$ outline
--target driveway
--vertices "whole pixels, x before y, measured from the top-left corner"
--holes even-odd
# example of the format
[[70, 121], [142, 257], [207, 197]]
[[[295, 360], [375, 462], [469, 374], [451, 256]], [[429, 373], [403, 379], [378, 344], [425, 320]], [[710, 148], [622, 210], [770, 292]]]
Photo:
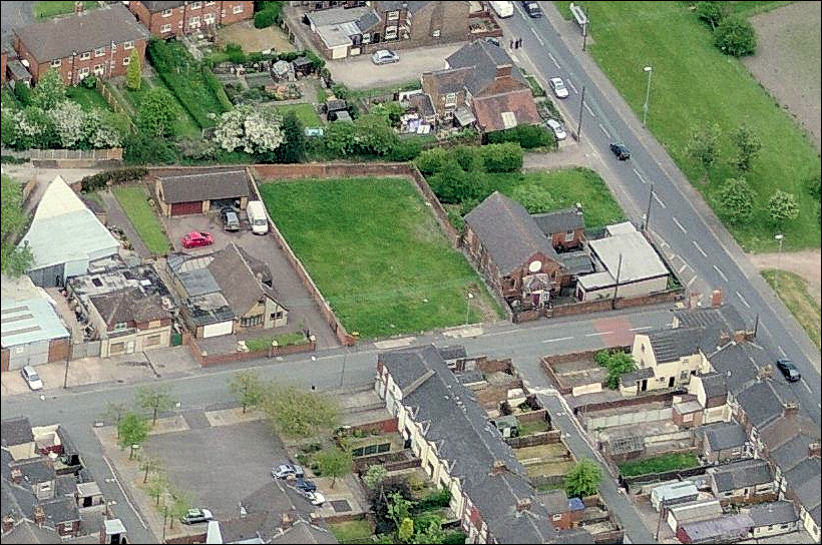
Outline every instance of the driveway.
[[237, 232], [224, 232], [219, 217], [216, 212], [207, 215], [193, 215], [161, 219], [176, 251], [182, 251], [180, 240], [185, 233], [192, 231], [206, 231], [214, 234], [215, 244], [209, 247], [186, 250], [186, 252], [195, 255], [207, 254], [225, 247], [229, 242], [233, 242], [256, 258], [266, 263], [270, 268], [273, 279], [273, 286], [279, 295], [280, 301], [289, 311], [288, 324], [283, 330], [291, 331], [299, 329], [302, 325], [306, 327], [317, 337], [317, 349], [335, 347], [339, 345], [330, 327], [320, 313], [313, 299], [303, 286], [294, 270], [286, 259], [285, 255], [271, 236], [258, 236], [250, 233], [243, 218], [243, 229]]
[[327, 65], [335, 82], [344, 84], [351, 89], [365, 89], [385, 87], [407, 83], [411, 81], [418, 81], [423, 72], [441, 69], [445, 68], [445, 59], [465, 44], [460, 42], [431, 48], [401, 49], [396, 52], [400, 55], [400, 62], [388, 65], [376, 66], [371, 62], [371, 54], [334, 61], [328, 61]]

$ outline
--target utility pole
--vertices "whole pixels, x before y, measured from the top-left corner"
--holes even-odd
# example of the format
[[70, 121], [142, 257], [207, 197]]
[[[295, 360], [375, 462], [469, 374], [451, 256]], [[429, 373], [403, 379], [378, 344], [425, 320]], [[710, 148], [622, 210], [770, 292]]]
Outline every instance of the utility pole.
[[585, 85], [583, 85], [581, 93], [580, 112], [579, 111], [578, 126], [576, 136], [577, 141], [579, 141], [581, 137], [581, 128], [583, 113], [584, 102], [586, 89]]
[[339, 388], [342, 389], [343, 387], [344, 380], [344, 376], [346, 364], [348, 351], [348, 347], [344, 345], [344, 356], [341, 373], [340, 378], [340, 383]]
[[612, 304], [612, 308], [615, 308], [616, 303], [618, 295], [618, 291], [620, 279], [623, 256], [621, 252], [619, 255], [618, 267], [617, 269], [615, 290]]
[[467, 303], [466, 308], [465, 325], [467, 325], [469, 321], [470, 307], [470, 303], [473, 298], [473, 294], [469, 292], [467, 295], [467, 300], [466, 298]]
[[583, 35], [583, 41], [582, 50], [586, 52], [587, 38], [587, 33], [588, 23], [584, 24], [582, 29]]
[[774, 277], [774, 291], [778, 292], [779, 277], [781, 273], [780, 267], [781, 263], [781, 258], [783, 246], [784, 236], [781, 232], [774, 237], [779, 243], [779, 252], [778, 250], [776, 273]]
[[69, 334], [65, 367], [64, 380], [63, 389], [67, 389], [67, 382], [69, 370], [69, 364], [71, 356], [72, 346], [73, 346], [72, 339], [71, 330]]
[[655, 184], [651, 183], [649, 195], [648, 200], [647, 208], [643, 225], [643, 230], [649, 231], [649, 226], [651, 210], [652, 202], [654, 193], [654, 185]]

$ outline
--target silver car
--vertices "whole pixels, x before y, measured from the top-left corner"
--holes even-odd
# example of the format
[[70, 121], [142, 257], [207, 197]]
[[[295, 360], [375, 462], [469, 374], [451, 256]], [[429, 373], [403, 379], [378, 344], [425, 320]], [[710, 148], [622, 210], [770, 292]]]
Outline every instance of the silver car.
[[549, 80], [551, 86], [554, 93], [557, 98], [567, 98], [569, 95], [568, 89], [566, 88], [562, 79], [558, 77], [554, 77]]
[[43, 386], [42, 380], [37, 373], [33, 366], [26, 366], [21, 369], [21, 374], [23, 378], [26, 382], [30, 389], [34, 391], [42, 390]]
[[553, 119], [549, 119], [546, 123], [548, 127], [552, 130], [557, 140], [563, 140], [567, 138], [567, 135], [561, 123]]
[[375, 52], [372, 56], [372, 61], [375, 65], [379, 65], [395, 63], [399, 61], [400, 59], [399, 55], [391, 50], [383, 49]]

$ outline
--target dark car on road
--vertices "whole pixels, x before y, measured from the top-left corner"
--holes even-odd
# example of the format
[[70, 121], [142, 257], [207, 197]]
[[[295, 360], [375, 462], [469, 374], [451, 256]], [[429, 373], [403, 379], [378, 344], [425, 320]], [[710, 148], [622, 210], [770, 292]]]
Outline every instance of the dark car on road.
[[626, 160], [630, 158], [630, 152], [624, 144], [620, 143], [610, 143], [610, 149], [615, 155], [618, 159], [622, 161]]
[[795, 382], [801, 380], [801, 375], [798, 368], [796, 366], [791, 360], [787, 359], [780, 359], [775, 363], [778, 369], [789, 382]]
[[304, 492], [316, 492], [317, 488], [315, 483], [313, 481], [301, 478], [297, 478], [295, 481], [294, 486], [298, 489]]
[[536, 1], [522, 1], [523, 8], [528, 14], [532, 18], [539, 18], [543, 16], [543, 13], [539, 5]]

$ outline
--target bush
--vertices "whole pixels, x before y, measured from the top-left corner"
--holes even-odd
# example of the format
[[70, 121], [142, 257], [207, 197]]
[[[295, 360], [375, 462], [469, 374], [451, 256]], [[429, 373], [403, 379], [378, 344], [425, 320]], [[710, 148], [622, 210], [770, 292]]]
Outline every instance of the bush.
[[465, 543], [468, 536], [464, 532], [460, 531], [452, 531], [444, 534], [442, 541], [442, 545], [461, 545]]
[[281, 20], [282, 2], [278, 1], [265, 2], [265, 7], [254, 15], [254, 26], [259, 29], [268, 27], [275, 23], [279, 24]]
[[755, 54], [757, 43], [756, 35], [753, 27], [749, 21], [739, 16], [729, 16], [721, 21], [716, 29], [714, 37], [714, 45], [726, 54], [738, 57]]
[[19, 158], [14, 156], [8, 155], [2, 155], [0, 158], [0, 163], [5, 164], [22, 164], [26, 163], [30, 160], [26, 158]]
[[124, 158], [127, 164], [135, 165], [150, 164], [170, 164], [176, 162], [178, 153], [174, 144], [165, 138], [158, 138], [144, 131], [139, 131], [127, 136], [124, 142]]
[[108, 181], [111, 181], [115, 185], [139, 180], [148, 175], [148, 170], [143, 167], [132, 167], [120, 169], [109, 170], [85, 177], [80, 180], [81, 186], [81, 191], [86, 192], [98, 190], [106, 187]]
[[727, 2], [717, 1], [701, 1], [696, 3], [695, 12], [698, 18], [703, 21], [709, 23], [712, 29], [716, 29], [716, 27], [728, 14], [729, 9]]
[[30, 87], [21, 81], [17, 81], [14, 86], [14, 94], [18, 101], [25, 107], [31, 105], [31, 91]]
[[98, 80], [97, 77], [93, 75], [86, 76], [81, 82], [82, 86], [88, 89], [92, 89], [96, 88]]
[[202, 70], [204, 80], [207, 86], [217, 99], [224, 111], [229, 111], [233, 109], [233, 104], [229, 99], [221, 83], [206, 65], [204, 63], [201, 68]]
[[450, 152], [444, 148], [436, 147], [421, 152], [414, 162], [421, 173], [427, 176], [439, 171], [444, 167], [446, 163], [452, 160], [452, 156]]
[[321, 71], [325, 66], [325, 60], [324, 60], [311, 50], [305, 50], [302, 54], [310, 60], [315, 71]]
[[392, 161], [402, 162], [411, 161], [418, 157], [421, 152], [421, 143], [416, 139], [400, 139], [390, 152], [388, 154], [388, 159]]
[[421, 511], [428, 511], [449, 506], [451, 499], [451, 494], [449, 490], [445, 488], [441, 489], [431, 493], [417, 503], [416, 510]]
[[351, 91], [343, 84], [334, 84], [331, 88], [332, 93], [339, 99], [344, 100], [348, 99], [351, 95]]
[[485, 168], [489, 172], [495, 173], [502, 172], [513, 172], [521, 169], [523, 162], [523, 150], [518, 144], [512, 143], [503, 143], [499, 144], [490, 144], [481, 148], [481, 153]]
[[510, 129], [506, 129], [489, 133], [487, 137], [489, 143], [495, 143], [514, 142], [519, 143], [522, 148], [529, 149], [544, 147], [556, 148], [557, 144], [553, 133], [545, 127], [538, 125], [521, 125]]
[[453, 148], [452, 155], [461, 168], [466, 171], [481, 171], [483, 168], [483, 161], [480, 148], [465, 146], [460, 146]]

